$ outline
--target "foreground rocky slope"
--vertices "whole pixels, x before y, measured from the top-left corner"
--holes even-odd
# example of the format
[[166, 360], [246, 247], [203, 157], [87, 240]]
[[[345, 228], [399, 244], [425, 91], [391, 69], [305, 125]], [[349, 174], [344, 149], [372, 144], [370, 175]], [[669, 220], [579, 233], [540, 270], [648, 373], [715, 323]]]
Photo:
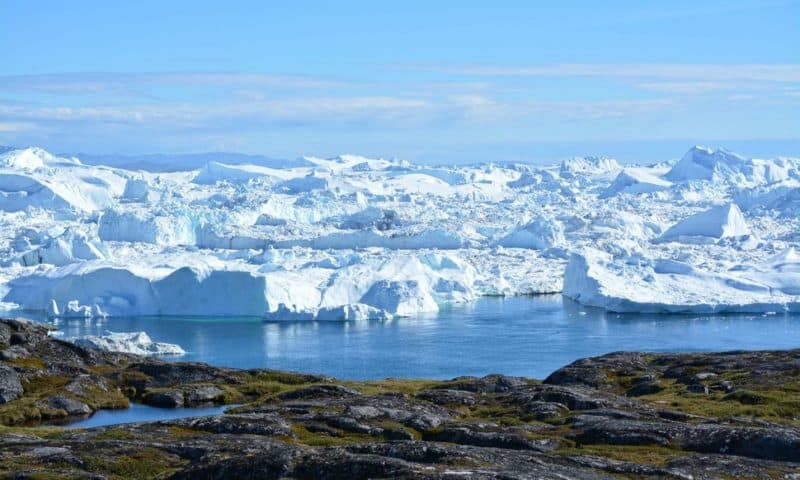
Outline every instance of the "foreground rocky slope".
[[[388, 380], [377, 382], [345, 382], [318, 376], [263, 370], [242, 371], [185, 363], [170, 363], [128, 355], [89, 350], [48, 337], [45, 326], [3, 319], [0, 325], [0, 418], [0, 472], [7, 478], [173, 478], [180, 479], [245, 478], [561, 478], [797, 478], [800, 473], [800, 350], [788, 351], [658, 355], [622, 352], [581, 360], [558, 370], [543, 381], [497, 375], [458, 378], [447, 381]], [[22, 426], [27, 422], [83, 414], [99, 409], [125, 407], [130, 400], [165, 406], [195, 405], [209, 402], [242, 404], [223, 415], [88, 429]]]

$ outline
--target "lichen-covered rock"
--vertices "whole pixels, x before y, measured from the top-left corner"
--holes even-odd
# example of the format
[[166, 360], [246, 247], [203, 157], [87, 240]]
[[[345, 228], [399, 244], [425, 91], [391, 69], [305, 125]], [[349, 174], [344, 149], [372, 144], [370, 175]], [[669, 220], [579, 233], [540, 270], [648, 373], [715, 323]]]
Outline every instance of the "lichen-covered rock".
[[68, 397], [60, 396], [55, 396], [50, 398], [45, 402], [48, 407], [55, 409], [64, 411], [67, 415], [72, 416], [87, 415], [92, 413], [92, 409], [86, 404], [80, 401]]
[[281, 394], [278, 397], [283, 400], [304, 400], [326, 398], [334, 398], [355, 396], [360, 395], [358, 391], [340, 385], [330, 384], [321, 384], [289, 391]]
[[183, 392], [179, 391], [165, 391], [163, 392], [155, 392], [148, 394], [143, 397], [143, 403], [149, 405], [158, 407], [171, 408], [182, 407], [185, 403], [185, 398]]
[[186, 405], [194, 405], [212, 402], [218, 402], [222, 400], [225, 392], [218, 387], [212, 385], [210, 386], [202, 386], [191, 389], [185, 397]]
[[23, 394], [23, 387], [21, 383], [19, 374], [12, 368], [6, 365], [0, 364], [0, 404], [11, 402]]

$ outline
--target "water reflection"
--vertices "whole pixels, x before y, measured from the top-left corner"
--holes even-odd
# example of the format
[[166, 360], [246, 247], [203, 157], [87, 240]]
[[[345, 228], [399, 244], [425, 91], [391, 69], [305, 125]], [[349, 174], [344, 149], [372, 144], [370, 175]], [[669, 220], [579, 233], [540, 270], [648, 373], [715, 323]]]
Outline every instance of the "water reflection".
[[494, 372], [542, 378], [557, 368], [578, 358], [621, 350], [670, 351], [700, 351], [746, 349], [789, 348], [800, 346], [800, 317], [785, 315], [659, 315], [655, 314], [619, 315], [583, 307], [558, 295], [531, 297], [485, 298], [471, 304], [444, 307], [437, 315], [425, 315], [386, 322], [263, 322], [256, 318], [147, 317], [108, 319], [104, 321], [62, 320], [56, 325], [68, 336], [102, 334], [106, 331], [146, 331], [154, 340], [179, 344], [189, 353], [179, 359], [243, 368], [262, 367], [313, 372], [354, 379], [394, 377], [448, 378], [459, 375], [481, 375]]
[[48, 423], [48, 425], [59, 425], [71, 428], [87, 428], [137, 422], [149, 422], [180, 419], [181, 418], [207, 416], [220, 414], [232, 406], [214, 406], [187, 408], [162, 408], [149, 406], [141, 404], [131, 404], [128, 408], [113, 410], [99, 410], [92, 415], [84, 418], [72, 418], [60, 422], [56, 421]]

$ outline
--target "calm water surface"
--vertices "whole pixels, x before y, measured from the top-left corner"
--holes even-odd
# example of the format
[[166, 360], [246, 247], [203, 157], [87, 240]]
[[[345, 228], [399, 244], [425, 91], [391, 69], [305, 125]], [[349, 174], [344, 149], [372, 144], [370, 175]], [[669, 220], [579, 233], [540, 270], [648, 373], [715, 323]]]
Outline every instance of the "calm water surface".
[[174, 360], [206, 362], [215, 365], [245, 368], [260, 367], [320, 373], [346, 379], [376, 379], [393, 377], [445, 379], [460, 375], [482, 375], [495, 372], [543, 378], [557, 368], [579, 358], [620, 350], [653, 351], [712, 351], [740, 349], [800, 348], [800, 315], [727, 315], [677, 316], [629, 314], [619, 315], [582, 307], [558, 295], [537, 297], [485, 298], [471, 304], [447, 307], [437, 314], [399, 319], [387, 323], [301, 322], [265, 322], [251, 318], [198, 318], [176, 317], [115, 318], [104, 320], [62, 320], [55, 323], [67, 337], [91, 334], [100, 335], [108, 331], [146, 331], [154, 341], [177, 343], [189, 353]]
[[184, 408], [162, 408], [132, 403], [127, 409], [109, 410], [100, 410], [88, 417], [76, 419], [71, 419], [65, 422], [52, 422], [51, 424], [74, 428], [86, 428], [120, 424], [138, 422], [151, 422], [184, 418], [215, 415], [220, 414], [233, 406], [219, 406]]

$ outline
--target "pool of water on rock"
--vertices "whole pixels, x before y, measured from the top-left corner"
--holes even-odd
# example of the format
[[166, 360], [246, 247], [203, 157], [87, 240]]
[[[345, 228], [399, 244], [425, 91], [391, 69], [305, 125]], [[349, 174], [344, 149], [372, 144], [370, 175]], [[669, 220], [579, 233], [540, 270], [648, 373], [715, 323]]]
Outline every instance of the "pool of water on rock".
[[127, 409], [105, 410], [100, 410], [87, 417], [73, 417], [60, 421], [47, 422], [48, 425], [57, 425], [72, 428], [85, 428], [139, 422], [152, 422], [192, 417], [207, 416], [220, 414], [233, 406], [215, 406], [184, 408], [163, 408], [133, 403]]
[[324, 374], [346, 379], [378, 379], [390, 377], [446, 379], [456, 376], [495, 373], [543, 378], [555, 369], [579, 358], [622, 350], [651, 351], [716, 351], [742, 349], [780, 349], [800, 347], [800, 315], [700, 315], [612, 314], [582, 307], [558, 295], [481, 299], [471, 304], [445, 307], [438, 314], [396, 319], [388, 323], [302, 322], [263, 322], [256, 318], [210, 318], [164, 317], [114, 318], [102, 320], [62, 320], [55, 322], [65, 337], [103, 334], [107, 331], [146, 331], [154, 341], [177, 343], [188, 352], [185, 356], [163, 358], [179, 361], [199, 361], [221, 366], [248, 368], [262, 367]]

